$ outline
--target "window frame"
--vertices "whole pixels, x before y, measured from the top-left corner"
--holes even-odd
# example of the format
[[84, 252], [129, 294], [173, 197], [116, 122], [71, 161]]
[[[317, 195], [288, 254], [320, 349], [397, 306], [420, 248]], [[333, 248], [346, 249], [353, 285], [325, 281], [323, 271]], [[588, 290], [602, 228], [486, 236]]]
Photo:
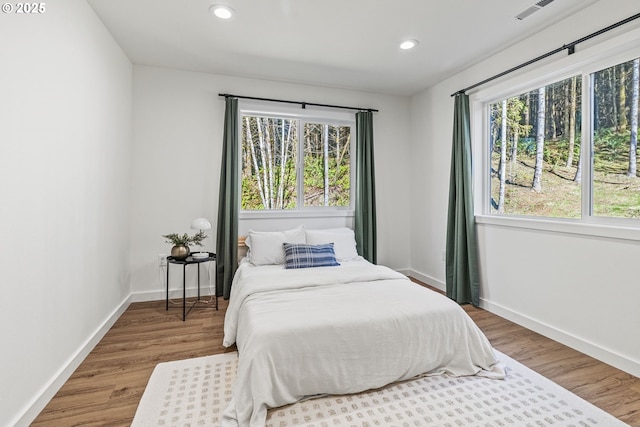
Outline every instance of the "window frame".
[[[593, 148], [592, 81], [592, 74], [612, 66], [640, 57], [640, 49], [637, 45], [638, 29], [619, 36], [611, 38], [582, 52], [578, 52], [544, 64], [515, 76], [484, 87], [470, 94], [471, 132], [474, 157], [473, 184], [475, 189], [474, 202], [476, 223], [539, 230], [622, 239], [640, 241], [640, 219], [594, 216], [592, 212], [593, 188], [592, 181], [593, 173], [592, 152]], [[583, 160], [581, 191], [581, 217], [577, 219], [502, 214], [492, 213], [490, 209], [491, 186], [489, 140], [489, 110], [488, 105], [562, 80], [577, 75], [582, 77], [582, 118], [581, 141], [590, 145], [583, 153]]]
[[[239, 218], [244, 219], [275, 218], [312, 218], [335, 217], [353, 217], [355, 213], [355, 160], [356, 138], [355, 114], [351, 111], [343, 111], [306, 106], [306, 108], [296, 107], [286, 104], [240, 99], [238, 106], [238, 133], [240, 141], [242, 137], [242, 120], [245, 115], [265, 117], [274, 117], [294, 120], [298, 121], [298, 140], [296, 167], [296, 209], [280, 209], [246, 210], [242, 209], [242, 196], [238, 199]], [[350, 127], [350, 206], [304, 206], [304, 181], [300, 179], [303, 175], [304, 159], [303, 129], [305, 123], [336, 125]], [[241, 174], [242, 152], [238, 152], [238, 173]], [[238, 183], [240, 197], [242, 194], [242, 182], [239, 178]], [[239, 144], [238, 150], [242, 150], [242, 144]]]

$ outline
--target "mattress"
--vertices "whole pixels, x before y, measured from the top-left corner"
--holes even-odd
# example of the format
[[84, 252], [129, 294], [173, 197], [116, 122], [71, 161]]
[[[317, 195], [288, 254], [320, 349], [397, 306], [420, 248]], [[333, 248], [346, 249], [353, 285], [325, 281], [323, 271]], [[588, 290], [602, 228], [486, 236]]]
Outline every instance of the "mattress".
[[438, 293], [412, 282], [405, 276], [388, 268], [357, 259], [339, 266], [288, 270], [281, 265], [257, 266], [247, 263], [241, 265], [235, 276], [225, 320], [224, 346], [236, 343], [239, 354], [239, 364], [231, 401], [223, 416], [223, 426], [264, 426], [268, 408], [278, 407], [317, 395], [357, 393], [421, 375], [481, 375], [498, 379], [504, 377], [504, 371], [496, 359], [489, 341], [459, 305]]

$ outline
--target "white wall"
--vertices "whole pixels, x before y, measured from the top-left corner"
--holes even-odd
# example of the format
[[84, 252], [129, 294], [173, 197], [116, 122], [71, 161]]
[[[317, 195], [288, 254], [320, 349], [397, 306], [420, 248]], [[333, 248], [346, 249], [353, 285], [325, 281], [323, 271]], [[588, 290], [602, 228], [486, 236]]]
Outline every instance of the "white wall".
[[[636, 308], [639, 297], [637, 262], [640, 257], [640, 241], [574, 234], [561, 231], [537, 231], [482, 223], [478, 225], [482, 305], [489, 310], [630, 372], [640, 377], [640, 311]], [[411, 245], [411, 266], [416, 275], [440, 287], [444, 287], [444, 263], [439, 261], [445, 244], [446, 212], [452, 131], [453, 101], [450, 95], [456, 91], [637, 13], [637, 2], [633, 0], [600, 1], [552, 27], [413, 97], [411, 105], [412, 121], [412, 175], [413, 193], [411, 215], [413, 234]], [[603, 43], [615, 36], [622, 38], [632, 30], [636, 41], [639, 22], [634, 23], [578, 46], [576, 55], [585, 55], [591, 50], [601, 49]], [[548, 70], [566, 61], [564, 53], [531, 67], [527, 70]]]
[[[407, 172], [410, 161], [409, 98], [335, 89], [191, 72], [144, 66], [134, 66], [134, 123], [131, 248], [132, 252], [132, 291], [135, 300], [164, 299], [165, 274], [158, 266], [158, 254], [170, 252], [170, 247], [160, 235], [170, 233], [194, 233], [188, 228], [192, 219], [203, 216], [211, 221], [213, 229], [208, 232], [206, 250], [214, 251], [218, 201], [218, 191], [224, 115], [224, 98], [217, 96], [221, 93], [373, 108], [381, 110], [374, 114], [374, 133], [377, 179], [379, 262], [400, 270], [408, 268], [409, 250], [409, 177]], [[277, 221], [265, 221], [261, 224], [253, 221], [254, 229], [287, 228], [292, 222], [280, 225]], [[301, 218], [298, 222], [315, 227], [325, 224], [333, 226], [335, 222], [321, 222]], [[181, 289], [181, 277], [171, 275], [170, 290]], [[188, 276], [188, 286], [192, 286], [195, 271]]]
[[3, 302], [0, 317], [2, 351], [0, 355], [0, 425], [28, 425], [77, 365], [94, 338], [121, 309], [129, 294], [129, 202], [132, 78], [131, 64], [84, 0], [46, 3], [47, 11], [40, 15], [0, 14], [0, 240], [0, 270], [2, 274]]
[[[435, 286], [444, 286], [444, 265], [440, 257], [444, 248], [452, 123], [452, 92], [637, 12], [635, 0], [615, 0], [615, 7], [603, 1], [536, 36], [412, 98], [408, 98], [140, 66], [133, 67], [83, 0], [69, 0], [52, 4], [42, 16], [0, 15], [0, 148], [0, 231], [4, 245], [0, 246], [0, 266], [7, 300], [0, 312], [3, 349], [0, 379], [0, 425], [27, 425], [127, 304], [130, 291], [137, 300], [163, 298], [164, 279], [156, 255], [170, 251], [161, 234], [189, 231], [190, 220], [204, 215], [214, 223], [206, 249], [214, 248], [224, 103], [219, 92], [378, 108], [374, 117], [377, 179], [379, 262], [412, 273]], [[632, 267], [640, 254], [638, 242], [554, 232], [537, 232], [483, 224], [478, 227], [481, 257], [483, 305], [491, 310], [639, 375], [640, 353], [637, 274]], [[529, 259], [537, 254], [544, 269], [532, 270]], [[561, 264], [555, 253], [566, 255]]]
[[452, 129], [452, 107], [451, 100], [447, 97], [435, 97], [426, 92], [412, 98], [411, 107], [411, 128], [412, 138], [410, 171], [411, 175], [411, 253], [411, 270], [414, 277], [440, 289], [444, 289], [444, 280], [445, 274], [442, 253], [445, 249]]

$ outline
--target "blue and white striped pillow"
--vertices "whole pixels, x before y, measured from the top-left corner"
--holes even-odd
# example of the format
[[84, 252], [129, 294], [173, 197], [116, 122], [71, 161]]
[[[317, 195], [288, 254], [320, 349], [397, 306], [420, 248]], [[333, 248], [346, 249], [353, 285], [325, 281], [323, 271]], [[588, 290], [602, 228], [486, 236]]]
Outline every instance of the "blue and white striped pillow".
[[305, 268], [329, 266], [337, 266], [341, 265], [336, 260], [333, 243], [314, 245], [290, 243], [283, 243], [285, 264], [285, 269]]

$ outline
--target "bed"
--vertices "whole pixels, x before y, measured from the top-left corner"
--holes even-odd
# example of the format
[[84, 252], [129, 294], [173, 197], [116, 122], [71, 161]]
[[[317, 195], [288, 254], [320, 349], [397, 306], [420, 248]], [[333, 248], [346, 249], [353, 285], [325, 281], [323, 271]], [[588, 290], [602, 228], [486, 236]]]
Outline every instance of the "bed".
[[[337, 264], [319, 267], [289, 268], [289, 260], [282, 264], [242, 262], [235, 276], [224, 324], [224, 346], [236, 344], [239, 352], [238, 368], [232, 399], [223, 416], [223, 426], [264, 426], [268, 408], [278, 407], [315, 395], [357, 393], [421, 375], [480, 375], [498, 379], [504, 377], [504, 371], [497, 361], [488, 340], [459, 305], [438, 293], [412, 282], [405, 276], [386, 267], [371, 264], [340, 243], [339, 238], [329, 236], [334, 242], [318, 243], [306, 233], [307, 239], [316, 243], [291, 243], [287, 245], [306, 248], [338, 244], [335, 250]], [[269, 262], [282, 260], [279, 254]], [[351, 244], [351, 234], [346, 240]]]

